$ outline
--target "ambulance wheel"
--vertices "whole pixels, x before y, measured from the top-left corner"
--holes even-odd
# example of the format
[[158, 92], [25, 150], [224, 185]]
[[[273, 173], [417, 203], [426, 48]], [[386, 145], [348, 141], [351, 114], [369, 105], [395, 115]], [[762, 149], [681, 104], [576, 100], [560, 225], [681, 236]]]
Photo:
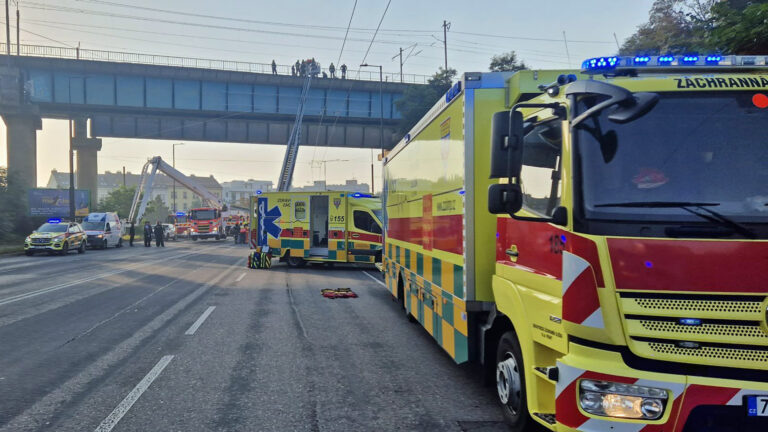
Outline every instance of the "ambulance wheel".
[[307, 263], [303, 258], [289, 256], [287, 261], [288, 265], [288, 266], [296, 268], [304, 267]]
[[77, 251], [79, 255], [85, 253], [86, 245], [85, 241], [81, 241], [80, 245]]
[[61, 255], [67, 255], [69, 247], [69, 244], [66, 242], [65, 241], [60, 252]]
[[505, 419], [512, 431], [521, 432], [536, 424], [531, 418], [528, 412], [523, 361], [520, 345], [514, 332], [510, 331], [503, 334], [498, 345], [496, 359], [496, 378], [497, 396]]

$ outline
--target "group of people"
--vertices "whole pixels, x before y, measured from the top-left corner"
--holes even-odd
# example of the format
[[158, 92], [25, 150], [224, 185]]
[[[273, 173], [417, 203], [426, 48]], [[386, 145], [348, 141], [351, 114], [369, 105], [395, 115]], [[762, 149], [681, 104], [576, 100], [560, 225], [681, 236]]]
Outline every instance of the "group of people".
[[[156, 247], [165, 247], [164, 242], [165, 236], [164, 229], [159, 220], [154, 227], [147, 221], [145, 221], [144, 228], [144, 247], [151, 247], [151, 242], [153, 235], [156, 242]], [[130, 223], [129, 232], [129, 244], [132, 248], [135, 235], [135, 227], [134, 223]]]
[[246, 244], [247, 230], [247, 225], [244, 221], [241, 225], [240, 221], [237, 221], [233, 227], [231, 231], [233, 235], [235, 244]]
[[[310, 75], [316, 77], [321, 74], [323, 78], [328, 78], [330, 73], [330, 78], [336, 78], [336, 67], [332, 62], [328, 68], [328, 73], [322, 70], [320, 64], [314, 58], [302, 60], [303, 61], [297, 60], [291, 67], [291, 75], [294, 76], [305, 77]], [[347, 68], [346, 64], [342, 64], [339, 69], [341, 74], [341, 79], [346, 79]], [[271, 65], [272, 74], [277, 76], [277, 64], [273, 58]]]

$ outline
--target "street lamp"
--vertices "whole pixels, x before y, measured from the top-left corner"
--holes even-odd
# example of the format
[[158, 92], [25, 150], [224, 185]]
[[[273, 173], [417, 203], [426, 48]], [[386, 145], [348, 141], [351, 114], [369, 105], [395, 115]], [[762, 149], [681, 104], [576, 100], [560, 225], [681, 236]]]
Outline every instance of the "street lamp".
[[[380, 151], [383, 158], [383, 144], [384, 140], [383, 123], [383, 97], [382, 93], [383, 81], [383, 66], [379, 65], [372, 65], [365, 63], [360, 65], [360, 67], [378, 67], [380, 74], [379, 96], [380, 102]], [[374, 167], [373, 160], [371, 164], [372, 176], [371, 193], [374, 194], [374, 175], [373, 171]]]
[[[173, 183], [173, 209], [174, 215], [175, 215], [177, 211], [176, 202], [176, 182], [174, 178]], [[176, 143], [172, 145], [172, 165], [175, 170], [175, 147], [180, 145], [184, 145], [184, 143]]]

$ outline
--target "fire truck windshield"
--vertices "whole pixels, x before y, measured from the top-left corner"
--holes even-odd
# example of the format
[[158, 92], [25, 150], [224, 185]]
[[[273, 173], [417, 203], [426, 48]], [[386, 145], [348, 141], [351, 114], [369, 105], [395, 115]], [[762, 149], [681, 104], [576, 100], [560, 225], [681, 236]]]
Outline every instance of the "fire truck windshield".
[[[714, 92], [710, 93], [662, 93], [658, 105], [643, 117], [626, 124], [616, 124], [607, 119], [610, 109], [578, 126], [576, 132], [578, 156], [575, 165], [583, 216], [588, 220], [603, 221], [663, 222], [677, 223], [702, 222], [701, 218], [680, 206], [652, 204], [678, 202], [711, 203], [719, 214], [734, 221], [746, 223], [768, 223], [768, 125], [768, 110], [753, 102], [754, 92]], [[588, 99], [578, 102], [581, 113], [595, 102]]]
[[208, 220], [216, 218], [216, 211], [212, 209], [206, 209], [204, 210], [192, 210], [190, 213], [190, 219], [195, 220]]

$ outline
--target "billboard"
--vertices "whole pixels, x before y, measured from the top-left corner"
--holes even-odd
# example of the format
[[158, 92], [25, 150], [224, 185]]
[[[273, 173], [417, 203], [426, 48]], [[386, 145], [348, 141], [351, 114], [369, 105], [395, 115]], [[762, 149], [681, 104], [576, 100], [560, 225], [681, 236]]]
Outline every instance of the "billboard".
[[[69, 217], [69, 189], [59, 189], [33, 188], [29, 190], [28, 200], [30, 216], [59, 217]], [[89, 190], [75, 189], [75, 216], [82, 217], [86, 216], [89, 212], [90, 194]]]

